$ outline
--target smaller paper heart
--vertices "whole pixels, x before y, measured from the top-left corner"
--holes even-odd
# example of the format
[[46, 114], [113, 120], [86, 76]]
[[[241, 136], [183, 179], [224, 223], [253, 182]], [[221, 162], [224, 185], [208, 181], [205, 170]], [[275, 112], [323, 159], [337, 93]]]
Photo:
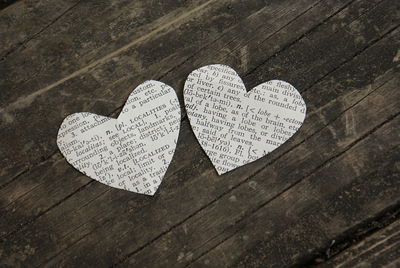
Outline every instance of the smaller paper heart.
[[61, 152], [70, 164], [86, 175], [104, 184], [117, 188], [148, 195], [154, 195], [163, 178], [172, 159], [175, 150], [180, 127], [180, 106], [175, 91], [167, 85], [158, 81], [151, 80], [141, 84], [131, 93], [125, 105], [117, 119], [89, 113], [75, 113], [65, 118], [60, 127], [57, 138], [57, 144]]
[[306, 112], [306, 105], [300, 94], [293, 86], [286, 82], [278, 80], [272, 80], [261, 84], [247, 92], [239, 75], [231, 68], [224, 65], [217, 64], [202, 67], [191, 72], [184, 85], [184, 96], [185, 106], [191, 126], [200, 144], [210, 159], [219, 174], [225, 173], [241, 166], [259, 159], [280, 146], [292, 136], [297, 131], [304, 121]]

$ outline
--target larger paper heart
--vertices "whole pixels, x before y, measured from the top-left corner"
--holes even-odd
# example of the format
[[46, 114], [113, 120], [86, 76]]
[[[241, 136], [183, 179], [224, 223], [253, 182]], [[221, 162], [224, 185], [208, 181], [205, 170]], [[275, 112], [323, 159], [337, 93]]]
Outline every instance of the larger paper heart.
[[57, 143], [60, 150], [70, 164], [86, 175], [100, 182], [113, 187], [149, 195], [154, 195], [163, 178], [172, 159], [175, 149], [180, 127], [180, 106], [175, 91], [167, 85], [157, 81], [146, 81], [135, 89], [130, 95], [122, 111], [117, 119], [89, 113], [75, 113], [65, 118], [58, 133]]
[[306, 105], [298, 91], [286, 81], [272, 80], [259, 85], [248, 92], [238, 74], [230, 67], [223, 65], [208, 65], [191, 72], [185, 83], [184, 90], [184, 98], [186, 110], [193, 130], [200, 144], [212, 162], [219, 174], [225, 173], [243, 165], [259, 159], [275, 149], [290, 138], [299, 128], [305, 119]]

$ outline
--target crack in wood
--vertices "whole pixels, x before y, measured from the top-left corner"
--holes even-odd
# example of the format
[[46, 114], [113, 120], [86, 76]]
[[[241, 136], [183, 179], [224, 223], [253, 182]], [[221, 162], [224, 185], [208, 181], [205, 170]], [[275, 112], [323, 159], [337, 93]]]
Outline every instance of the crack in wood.
[[4, 240], [9, 237], [21, 231], [34, 222], [39, 218], [64, 202], [77, 193], [81, 191], [94, 181], [93, 180], [89, 180], [89, 182], [88, 182], [66, 196], [49, 207], [45, 210], [39, 213], [33, 218], [23, 223], [16, 229], [11, 232], [0, 237], [0, 240]]
[[[303, 260], [298, 263], [298, 267], [315, 267], [322, 264], [327, 261], [333, 259], [343, 253], [351, 247], [358, 244], [361, 241], [373, 235], [398, 220], [400, 220], [400, 203], [398, 204], [387, 208], [375, 217], [368, 219], [364, 222], [356, 226], [340, 237], [337, 237], [334, 244], [328, 248], [322, 249], [308, 258]], [[328, 249], [330, 253], [328, 257], [327, 253]]]
[[[68, 8], [48, 24], [46, 25], [40, 30], [28, 38], [18, 43], [12, 47], [0, 58], [0, 62], [5, 60], [8, 57], [15, 52], [21, 47], [23, 47], [32, 40], [34, 39], [47, 29], [57, 22], [58, 21], [66, 14], [73, 9], [80, 3], [83, 1], [79, 0], [78, 1]], [[1, 10], [1, 5], [0, 8]]]
[[[96, 228], [94, 228], [84, 235], [66, 247], [64, 250], [67, 250], [75, 245], [84, 239], [89, 236], [101, 227], [99, 226]], [[59, 251], [58, 253], [53, 256], [52, 256], [44, 261], [43, 264], [45, 265], [50, 262], [50, 261], [54, 259], [61, 254], [62, 254], [63, 251]], [[111, 219], [109, 219], [105, 221], [105, 224], [111, 221]], [[87, 223], [85, 223], [81, 225], [85, 225]], [[79, 227], [81, 227], [80, 225]]]
[[348, 7], [356, 1], [354, 0], [349, 2], [335, 12], [331, 15], [304, 33], [293, 41], [283, 47], [279, 50], [273, 55], [269, 57], [265, 60], [250, 70], [244, 77], [246, 77], [250, 74], [254, 72], [259, 68], [264, 65], [273, 58], [277, 56], [279, 54], [283, 52], [287, 49], [294, 45], [294, 44], [298, 42], [306, 36], [314, 31], [322, 25]]
[[[394, 32], [399, 28], [400, 24], [398, 24], [390, 29], [380, 37], [377, 38], [371, 41], [371, 43], [369, 43], [360, 50], [355, 53], [351, 58], [345, 60], [338, 66], [334, 68], [329, 72], [320, 78], [314, 83], [317, 84], [320, 82], [332, 73], [338, 70], [348, 63], [353, 59], [357, 57], [363, 53], [365, 51], [381, 40], [382, 40], [382, 38], [389, 35]], [[302, 93], [306, 92], [310, 87], [309, 86], [306, 90], [302, 91]]]

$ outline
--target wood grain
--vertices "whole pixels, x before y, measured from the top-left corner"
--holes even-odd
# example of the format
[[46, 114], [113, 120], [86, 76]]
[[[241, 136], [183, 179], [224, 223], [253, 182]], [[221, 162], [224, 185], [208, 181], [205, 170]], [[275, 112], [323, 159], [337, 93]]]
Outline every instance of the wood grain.
[[[325, 250], [333, 240], [346, 239], [355, 228], [377, 218], [386, 208], [400, 206], [398, 106], [400, 23], [399, 2], [394, 0], [356, 0], [214, 1], [61, 1], [57, 7], [48, 1], [29, 2], [21, 0], [0, 11], [0, 20], [8, 23], [0, 32], [2, 37], [0, 72], [0, 138], [0, 266], [83, 267], [127, 266], [140, 267], [278, 267], [304, 264]], [[132, 89], [146, 79], [158, 79], [174, 87], [182, 104], [182, 87], [187, 75], [194, 69], [210, 63], [223, 63], [237, 69], [249, 89], [269, 79], [284, 79], [299, 89], [308, 106], [308, 113], [304, 124], [296, 135], [281, 147], [262, 159], [219, 177], [196, 140], [184, 114], [176, 153], [156, 196], [147, 197], [107, 187], [84, 176], [68, 165], [57, 150], [55, 139], [59, 124], [67, 114], [80, 111], [116, 116]], [[387, 265], [397, 263], [396, 241], [382, 240], [383, 255], [394, 256]], [[360, 252], [351, 263], [383, 263], [376, 258], [364, 258]], [[334, 266], [346, 261], [338, 256], [326, 263]], [[24, 14], [18, 22], [15, 14]]]
[[330, 261], [326, 263], [326, 267], [364, 267], [368, 266], [377, 267], [398, 267], [400, 264], [400, 257], [399, 259], [400, 251], [400, 222], [397, 220], [390, 225], [375, 233], [351, 247], [342, 252]]

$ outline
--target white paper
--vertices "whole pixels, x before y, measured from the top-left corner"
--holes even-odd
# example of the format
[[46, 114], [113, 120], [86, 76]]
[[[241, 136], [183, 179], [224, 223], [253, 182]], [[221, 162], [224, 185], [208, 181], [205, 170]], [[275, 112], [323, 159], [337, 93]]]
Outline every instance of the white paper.
[[90, 113], [75, 113], [65, 118], [58, 132], [57, 143], [60, 150], [69, 163], [81, 172], [94, 179], [109, 186], [147, 195], [154, 195], [163, 178], [172, 159], [175, 150], [180, 127], [180, 106], [175, 91], [167, 85], [158, 81], [146, 81], [137, 87], [130, 95], [120, 115], [115, 119]]
[[299, 128], [305, 119], [306, 105], [300, 94], [293, 86], [286, 82], [278, 80], [272, 80], [259, 85], [248, 92], [238, 74], [230, 67], [218, 64], [205, 66], [190, 73], [185, 83], [184, 90], [185, 107], [193, 130], [200, 144], [212, 162], [219, 174], [225, 173], [246, 164], [254, 161], [264, 156], [278, 147], [291, 137]]

